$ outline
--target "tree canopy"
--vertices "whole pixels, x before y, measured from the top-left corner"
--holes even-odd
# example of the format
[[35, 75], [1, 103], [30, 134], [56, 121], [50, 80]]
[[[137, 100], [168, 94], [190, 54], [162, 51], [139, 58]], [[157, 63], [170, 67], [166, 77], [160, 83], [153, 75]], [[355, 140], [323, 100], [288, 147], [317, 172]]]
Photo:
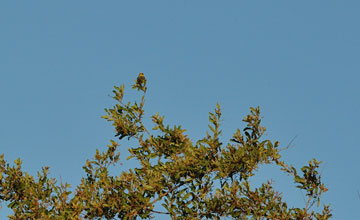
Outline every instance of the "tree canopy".
[[[87, 160], [83, 167], [85, 174], [78, 186], [71, 192], [69, 184], [60, 182], [49, 176], [49, 167], [43, 167], [35, 178], [22, 170], [22, 163], [20, 159], [15, 160], [13, 165], [9, 164], [2, 153], [0, 160], [0, 202], [8, 201], [8, 207], [14, 211], [8, 219], [150, 219], [157, 215], [166, 215], [171, 219], [219, 219], [223, 218], [238, 219], [261, 219], [292, 220], [313, 219], [324, 220], [332, 217], [329, 205], [320, 205], [321, 195], [328, 190], [322, 182], [318, 169], [321, 162], [313, 159], [299, 170], [282, 159], [278, 141], [267, 140], [263, 138], [266, 129], [261, 124], [260, 107], [250, 108], [250, 112], [243, 120], [246, 124], [245, 128], [236, 130], [229, 142], [225, 144], [220, 141], [221, 130], [220, 126], [221, 110], [218, 103], [213, 112], [209, 113], [209, 128], [204, 138], [194, 142], [185, 134], [186, 130], [179, 126], [169, 126], [164, 123], [164, 117], [157, 114], [150, 116], [154, 125], [153, 129], [146, 128], [143, 122], [147, 81], [143, 73], [140, 73], [132, 87], [140, 93], [141, 97], [139, 101], [124, 103], [124, 85], [114, 87], [115, 106], [106, 110], [106, 115], [102, 117], [111, 122], [116, 132], [115, 136], [122, 142], [133, 139], [139, 143], [137, 147], [129, 147], [130, 157], [138, 161], [138, 167], [124, 171], [118, 175], [112, 175], [109, 170], [110, 166], [121, 166], [119, 149], [120, 145], [112, 139], [104, 152], [96, 151], [94, 158]], [[295, 186], [301, 189], [307, 197], [305, 207], [290, 207], [283, 199], [282, 194], [274, 189], [270, 180], [257, 187], [252, 187], [249, 180], [253, 176], [260, 165], [269, 165], [274, 163], [285, 173], [293, 177]]]

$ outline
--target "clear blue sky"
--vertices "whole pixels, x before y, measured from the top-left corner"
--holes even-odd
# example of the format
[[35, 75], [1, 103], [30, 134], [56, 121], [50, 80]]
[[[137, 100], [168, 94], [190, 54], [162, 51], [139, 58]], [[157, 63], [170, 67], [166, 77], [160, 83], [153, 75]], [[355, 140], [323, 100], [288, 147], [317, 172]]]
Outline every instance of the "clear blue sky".
[[[183, 125], [194, 140], [204, 135], [207, 127], [207, 114], [219, 102], [223, 109], [223, 139], [228, 139], [236, 128], [245, 126], [241, 120], [247, 113], [250, 106], [261, 106], [264, 124], [268, 129], [267, 138], [280, 141], [284, 147], [297, 135], [292, 148], [284, 152], [284, 158], [299, 168], [313, 158], [324, 161], [323, 180], [329, 189], [323, 201], [332, 205], [334, 219], [359, 219], [360, 200], [356, 192], [360, 189], [359, 156], [360, 64], [359, 60], [360, 42], [360, 4], [359, 0], [337, 1], [332, 0], [304, 1], [277, 0], [273, 1], [214, 1], [210, 0], [198, 1], [183, 0], [173, 1], [0, 1], [0, 153], [4, 153], [7, 160], [12, 161], [18, 157], [22, 158], [24, 169], [33, 174], [43, 166], [50, 166], [52, 176], [76, 185], [83, 174], [82, 168], [87, 158], [91, 158], [96, 148], [104, 149], [114, 134], [111, 125], [99, 117], [104, 114], [103, 109], [113, 104], [110, 94], [114, 85], [126, 84], [128, 89], [139, 72], [144, 72], [148, 79], [147, 117], [156, 112], [166, 116], [166, 123]], [[259, 171], [261, 177], [274, 179], [276, 188], [283, 191], [286, 200], [292, 205], [304, 206], [301, 193], [291, 184], [291, 179], [270, 168], [270, 172]], [[0, 210], [0, 219], [6, 218], [7, 211]], [[135, 99], [134, 92], [130, 92], [129, 100]], [[123, 161], [126, 169], [132, 165]], [[123, 143], [125, 155], [127, 145]]]

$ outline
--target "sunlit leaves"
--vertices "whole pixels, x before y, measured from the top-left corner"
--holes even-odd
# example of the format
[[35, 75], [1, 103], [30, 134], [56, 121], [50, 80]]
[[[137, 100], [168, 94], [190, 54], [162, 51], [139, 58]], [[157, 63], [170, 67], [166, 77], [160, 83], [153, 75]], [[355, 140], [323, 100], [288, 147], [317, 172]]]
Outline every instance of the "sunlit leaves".
[[[250, 108], [250, 113], [243, 120], [246, 124], [245, 129], [237, 129], [228, 143], [224, 144], [220, 141], [221, 131], [221, 109], [219, 103], [209, 115], [209, 128], [204, 138], [194, 142], [186, 134], [186, 130], [179, 125], [173, 126], [165, 124], [165, 118], [157, 113], [151, 117], [154, 127], [152, 133], [145, 127], [143, 121], [147, 79], [140, 72], [132, 88], [142, 93], [140, 101], [124, 102], [125, 85], [114, 87], [113, 96], [116, 103], [112, 108], [107, 109], [104, 118], [112, 123], [115, 129], [115, 136], [122, 141], [133, 139], [139, 144], [128, 148], [130, 155], [127, 159], [134, 159], [139, 163], [136, 168], [128, 169], [117, 175], [112, 174], [110, 166], [120, 167], [119, 143], [111, 140], [105, 151], [96, 150], [94, 158], [87, 160], [83, 167], [85, 175], [73, 192], [69, 190], [70, 185], [48, 177], [50, 168], [45, 167], [38, 173], [36, 178], [22, 171], [20, 158], [14, 161], [15, 166], [11, 166], [0, 155], [0, 201], [9, 201], [8, 206], [15, 212], [9, 219], [151, 219], [157, 214], [167, 215], [172, 219], [220, 219], [226, 217], [234, 219], [278, 219], [289, 220], [312, 219], [324, 220], [331, 217], [330, 207], [325, 204], [321, 212], [316, 212], [312, 207], [316, 202], [319, 207], [322, 193], [327, 191], [318, 172], [320, 163], [314, 159], [298, 171], [295, 167], [281, 160], [279, 142], [263, 139], [266, 130], [261, 124], [260, 107]], [[256, 188], [251, 187], [250, 178], [261, 165], [276, 164], [280, 169], [294, 178], [295, 185], [306, 194], [307, 200], [303, 207], [289, 207], [269, 181]], [[165, 211], [156, 209], [161, 205]]]

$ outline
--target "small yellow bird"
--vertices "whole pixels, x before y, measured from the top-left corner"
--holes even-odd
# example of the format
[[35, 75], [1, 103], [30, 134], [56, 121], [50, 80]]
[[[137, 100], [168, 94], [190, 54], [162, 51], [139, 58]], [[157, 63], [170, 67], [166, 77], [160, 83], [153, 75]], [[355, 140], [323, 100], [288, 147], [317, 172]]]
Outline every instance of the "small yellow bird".
[[137, 80], [137, 84], [141, 85], [139, 86], [144, 86], [146, 82], [146, 79], [143, 73], [142, 72], [138, 75]]

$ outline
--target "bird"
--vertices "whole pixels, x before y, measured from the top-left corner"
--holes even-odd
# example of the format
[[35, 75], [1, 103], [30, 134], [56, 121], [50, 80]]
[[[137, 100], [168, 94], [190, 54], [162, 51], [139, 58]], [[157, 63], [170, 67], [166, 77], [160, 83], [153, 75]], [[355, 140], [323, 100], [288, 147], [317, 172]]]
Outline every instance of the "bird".
[[137, 84], [141, 85], [139, 86], [144, 86], [146, 82], [146, 79], [143, 73], [142, 72], [138, 75], [137, 80]]

